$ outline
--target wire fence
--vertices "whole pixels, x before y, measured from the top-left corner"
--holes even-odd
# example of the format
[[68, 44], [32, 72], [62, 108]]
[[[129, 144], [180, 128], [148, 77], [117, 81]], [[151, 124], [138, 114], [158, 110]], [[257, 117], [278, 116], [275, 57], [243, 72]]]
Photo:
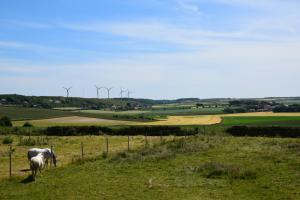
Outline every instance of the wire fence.
[[[34, 147], [41, 148], [52, 148], [57, 157], [57, 163], [58, 167], [64, 167], [78, 160], [100, 156], [111, 156], [118, 152], [125, 151], [130, 151], [145, 146], [145, 145], [150, 146], [156, 143], [168, 140], [174, 140], [175, 136], [110, 136], [107, 135], [103, 136], [50, 136], [52, 137], [44, 136], [12, 136], [13, 144], [0, 144], [0, 179], [9, 177], [26, 175], [30, 173], [29, 164], [27, 157], [27, 153], [29, 149]], [[52, 168], [51, 163], [47, 168]]]

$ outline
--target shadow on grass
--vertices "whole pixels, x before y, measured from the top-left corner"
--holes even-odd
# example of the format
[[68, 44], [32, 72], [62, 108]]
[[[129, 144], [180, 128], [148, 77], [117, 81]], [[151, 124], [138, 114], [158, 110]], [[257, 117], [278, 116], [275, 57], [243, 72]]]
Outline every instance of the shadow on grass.
[[19, 171], [24, 172], [32, 171], [29, 169], [22, 169]]
[[22, 180], [21, 183], [26, 184], [33, 182], [34, 182], [34, 179], [32, 175], [29, 175], [29, 176]]

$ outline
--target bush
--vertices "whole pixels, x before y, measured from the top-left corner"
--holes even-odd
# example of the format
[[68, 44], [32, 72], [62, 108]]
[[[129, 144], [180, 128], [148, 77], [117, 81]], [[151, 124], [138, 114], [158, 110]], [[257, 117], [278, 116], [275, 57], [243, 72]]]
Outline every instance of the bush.
[[0, 120], [0, 126], [7, 127], [12, 127], [12, 125], [11, 121], [9, 117], [4, 116], [4, 118], [3, 116]]
[[235, 108], [230, 108], [228, 107], [224, 109], [223, 112], [226, 113], [244, 113], [248, 111], [246, 109], [241, 107]]
[[33, 127], [33, 125], [31, 123], [27, 122], [25, 122], [23, 126], [24, 127]]
[[9, 136], [7, 136], [3, 138], [2, 143], [3, 144], [12, 144], [13, 142], [13, 138]]

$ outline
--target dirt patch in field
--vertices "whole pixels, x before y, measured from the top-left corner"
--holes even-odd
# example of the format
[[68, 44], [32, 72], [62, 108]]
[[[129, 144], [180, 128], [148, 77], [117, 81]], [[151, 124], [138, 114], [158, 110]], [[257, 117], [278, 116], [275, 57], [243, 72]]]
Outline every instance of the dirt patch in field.
[[71, 117], [54, 118], [50, 119], [42, 120], [35, 120], [38, 121], [46, 121], [52, 123], [88, 123], [103, 122], [112, 121], [114, 120], [110, 120], [94, 118], [84, 117], [73, 116]]

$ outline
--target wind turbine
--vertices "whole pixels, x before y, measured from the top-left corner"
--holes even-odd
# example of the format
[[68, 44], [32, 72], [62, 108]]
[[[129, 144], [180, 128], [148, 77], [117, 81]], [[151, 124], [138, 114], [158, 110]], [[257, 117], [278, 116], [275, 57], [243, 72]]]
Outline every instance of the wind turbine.
[[130, 98], [130, 94], [132, 94], [131, 90], [130, 92], [129, 89], [127, 89], [127, 98]]
[[127, 91], [125, 90], [123, 90], [120, 86], [120, 97], [123, 98], [123, 93]]
[[99, 90], [100, 90], [104, 87], [98, 87], [96, 84], [95, 87], [97, 91], [97, 98], [99, 98]]
[[72, 88], [72, 86], [68, 88], [66, 87], [62, 87], [65, 89], [67, 94], [67, 99], [69, 96], [69, 92]]
[[110, 92], [113, 88], [114, 87], [108, 88], [105, 87], [106, 91], [107, 89], [108, 99], [110, 98]]

